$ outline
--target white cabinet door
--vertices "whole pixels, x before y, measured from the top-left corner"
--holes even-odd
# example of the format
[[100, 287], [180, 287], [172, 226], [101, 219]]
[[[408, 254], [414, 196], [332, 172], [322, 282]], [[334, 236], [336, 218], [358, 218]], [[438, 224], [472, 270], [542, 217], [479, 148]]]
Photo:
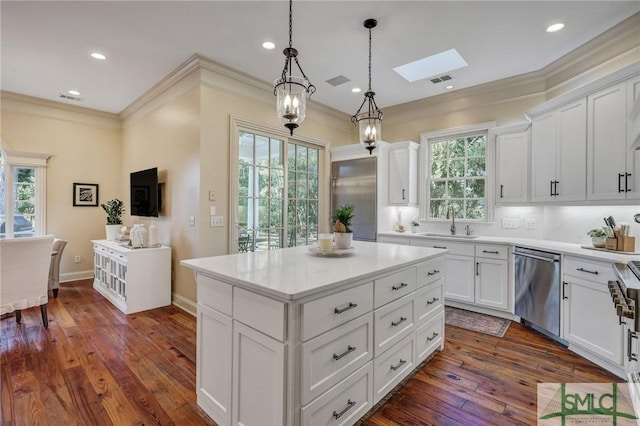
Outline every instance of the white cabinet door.
[[564, 275], [564, 338], [569, 341], [570, 345], [576, 345], [597, 355], [602, 358], [623, 367], [624, 327], [620, 325], [607, 288], [606, 284], [597, 283], [576, 278], [568, 275]]
[[627, 135], [627, 173], [631, 174], [627, 178], [627, 199], [632, 199], [636, 200], [640, 199], [640, 149], [631, 150], [632, 145], [640, 140], [640, 75], [627, 81], [627, 114], [628, 118]]
[[[233, 418], [233, 425], [281, 425], [285, 424], [284, 412], [285, 408], [284, 382], [285, 376], [285, 345], [239, 322], [234, 320], [233, 325], [234, 329], [233, 384], [234, 393]], [[214, 359], [208, 362], [216, 362]]]
[[475, 295], [475, 304], [491, 308], [505, 310], [509, 309], [508, 274], [508, 264], [506, 260], [501, 260], [480, 258], [476, 258]]
[[509, 203], [518, 203], [528, 201], [529, 165], [529, 132], [518, 132], [520, 133], [506, 134], [497, 136], [496, 141], [496, 185], [496, 204]]
[[404, 205], [417, 204], [417, 150], [419, 146], [412, 142], [395, 144], [388, 150], [389, 166], [389, 183], [388, 204]]
[[535, 118], [532, 122], [531, 133], [531, 170], [532, 186], [531, 201], [547, 201], [553, 199], [553, 183], [555, 180], [556, 136], [555, 118], [552, 111], [542, 116]]
[[231, 373], [232, 359], [232, 319], [225, 315], [200, 303], [197, 306], [197, 339], [196, 376], [197, 402], [211, 418], [221, 425], [231, 425], [231, 411], [232, 377]]
[[627, 104], [627, 92], [626, 83], [623, 82], [600, 91], [588, 96], [588, 104], [587, 163], [588, 167], [587, 198], [591, 200], [613, 200], [626, 198], [625, 180], [629, 181], [630, 176], [626, 176], [627, 148], [626, 130], [627, 126], [627, 116], [626, 112]]
[[554, 200], [559, 201], [585, 200], [586, 188], [586, 139], [587, 125], [586, 98], [572, 104], [559, 108], [556, 112], [557, 117], [556, 128], [557, 139], [556, 164], [556, 183], [554, 187]]
[[455, 255], [447, 255], [445, 258], [445, 298], [462, 302], [474, 303], [474, 257]]

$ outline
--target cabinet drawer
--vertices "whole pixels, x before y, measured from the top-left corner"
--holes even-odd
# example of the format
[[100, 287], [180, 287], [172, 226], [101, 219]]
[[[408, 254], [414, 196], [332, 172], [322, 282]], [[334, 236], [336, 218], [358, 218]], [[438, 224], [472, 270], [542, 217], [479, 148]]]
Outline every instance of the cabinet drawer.
[[335, 426], [345, 424], [349, 425], [353, 424], [368, 411], [373, 407], [373, 363], [369, 362], [363, 367], [348, 377], [333, 388], [306, 406], [302, 406], [302, 424], [306, 426], [323, 425]]
[[340, 380], [358, 369], [372, 359], [373, 349], [373, 312], [349, 322], [302, 345], [302, 405], [306, 404], [337, 384]]
[[475, 256], [477, 257], [488, 258], [508, 260], [508, 246], [504, 245], [496, 245], [480, 244], [475, 245]]
[[336, 293], [330, 295], [319, 299], [302, 304], [302, 340], [305, 341], [355, 318], [373, 309], [373, 281], [366, 284]]
[[414, 361], [415, 343], [413, 333], [380, 356], [374, 360], [374, 405], [400, 382], [414, 367]]
[[377, 357], [414, 330], [414, 295], [410, 294], [379, 309], [374, 312], [374, 356]]
[[415, 359], [416, 364], [421, 362], [437, 349], [442, 343], [444, 336], [444, 310], [442, 312], [418, 328], [416, 332], [416, 361]]
[[429, 247], [444, 249], [450, 250], [448, 254], [471, 256], [474, 256], [475, 252], [474, 244], [470, 244], [457, 242], [452, 242], [448, 240], [426, 239], [412, 239], [411, 241], [412, 245], [418, 246]]
[[379, 279], [374, 280], [374, 305], [377, 308], [398, 298], [413, 292], [416, 288], [416, 276], [417, 272], [415, 266], [407, 269], [400, 271]]
[[379, 236], [378, 238], [378, 242], [383, 243], [387, 243], [405, 245], [410, 245], [410, 239], [405, 237], [383, 236]]
[[212, 308], [229, 316], [232, 316], [232, 286], [207, 276], [197, 273], [196, 277], [197, 283], [197, 302]]
[[286, 339], [286, 304], [282, 302], [235, 287], [233, 295], [233, 318], [278, 340], [283, 341]]
[[416, 291], [414, 301], [415, 318], [414, 319], [416, 326], [419, 326], [442, 310], [443, 302], [443, 288], [442, 281], [439, 281]]
[[565, 256], [562, 269], [563, 273], [584, 279], [597, 282], [606, 285], [609, 280], [616, 280], [617, 278], [612, 264], [607, 262], [603, 262], [592, 260], [588, 260], [580, 258], [568, 256]]
[[443, 256], [433, 259], [421, 264], [417, 268], [417, 288], [419, 288], [436, 281], [444, 277], [444, 258]]

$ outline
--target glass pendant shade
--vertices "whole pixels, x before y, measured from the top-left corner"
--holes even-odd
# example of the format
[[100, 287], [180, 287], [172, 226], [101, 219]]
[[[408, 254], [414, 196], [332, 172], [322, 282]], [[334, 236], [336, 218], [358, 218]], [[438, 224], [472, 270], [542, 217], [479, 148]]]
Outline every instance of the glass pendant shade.
[[287, 76], [286, 81], [281, 78], [274, 81], [275, 92], [277, 99], [277, 113], [280, 123], [289, 129], [292, 135], [294, 130], [303, 122], [306, 116], [306, 101], [309, 93], [307, 88], [310, 84], [306, 78], [297, 76]]
[[368, 117], [363, 119], [358, 122], [359, 128], [359, 140], [361, 145], [371, 152], [374, 148], [375, 149], [381, 139], [381, 121], [377, 118]]

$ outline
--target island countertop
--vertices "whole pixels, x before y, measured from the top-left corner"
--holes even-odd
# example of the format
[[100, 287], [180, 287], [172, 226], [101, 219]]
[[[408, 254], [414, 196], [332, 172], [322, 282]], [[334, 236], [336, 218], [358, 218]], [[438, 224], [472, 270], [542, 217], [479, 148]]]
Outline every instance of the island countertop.
[[313, 254], [310, 250], [311, 246], [304, 246], [264, 251], [182, 260], [180, 264], [203, 274], [262, 293], [289, 300], [293, 300], [337, 287], [355, 280], [361, 280], [395, 270], [399, 267], [410, 266], [444, 254], [446, 250], [432, 248], [407, 246], [369, 242], [353, 241], [353, 252], [347, 255], [331, 257]]

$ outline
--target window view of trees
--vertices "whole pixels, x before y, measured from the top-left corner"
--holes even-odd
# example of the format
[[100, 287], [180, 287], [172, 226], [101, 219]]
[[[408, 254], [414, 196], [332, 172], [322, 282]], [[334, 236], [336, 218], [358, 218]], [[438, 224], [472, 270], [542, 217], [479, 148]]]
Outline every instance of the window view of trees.
[[452, 207], [455, 217], [465, 219], [484, 220], [486, 216], [486, 200], [485, 193], [486, 171], [486, 153], [487, 147], [486, 134], [463, 137], [429, 142], [429, 180], [428, 193], [430, 218], [446, 218], [447, 210]]
[[238, 185], [238, 250], [242, 252], [260, 250], [265, 250], [309, 244], [317, 239], [318, 185], [318, 150], [304, 145], [246, 132], [240, 132], [239, 142]]
[[[33, 236], [35, 232], [36, 196], [36, 172], [35, 168], [27, 167], [14, 167], [12, 168], [7, 165], [5, 156], [0, 150], [0, 238], [5, 238], [7, 235], [6, 222], [7, 213], [13, 212], [13, 233], [9, 236], [18, 237]], [[7, 173], [12, 173], [13, 181], [13, 206], [8, 206], [8, 192]]]

